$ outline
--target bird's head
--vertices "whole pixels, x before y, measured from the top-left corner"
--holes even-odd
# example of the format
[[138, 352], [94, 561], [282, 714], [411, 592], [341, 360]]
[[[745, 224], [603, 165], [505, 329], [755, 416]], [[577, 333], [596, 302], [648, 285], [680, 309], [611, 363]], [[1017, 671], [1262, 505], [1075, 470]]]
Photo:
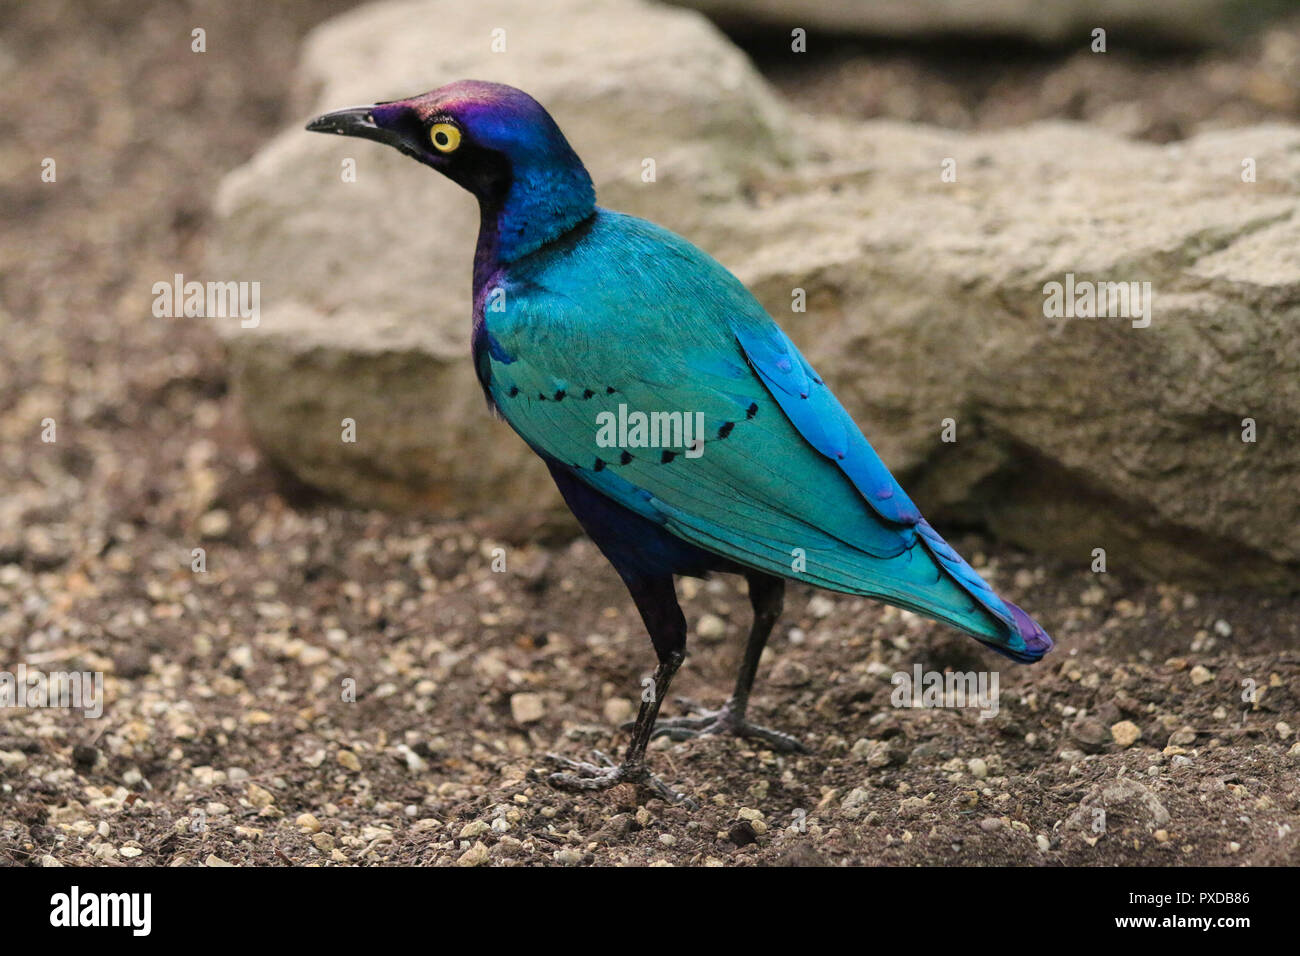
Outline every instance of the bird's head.
[[530, 95], [507, 85], [477, 81], [460, 81], [415, 97], [329, 112], [311, 121], [306, 129], [364, 138], [386, 144], [447, 176], [479, 198], [486, 227], [496, 230], [499, 257], [508, 260], [526, 254], [590, 216], [595, 208], [595, 194], [589, 174], [550, 115]]

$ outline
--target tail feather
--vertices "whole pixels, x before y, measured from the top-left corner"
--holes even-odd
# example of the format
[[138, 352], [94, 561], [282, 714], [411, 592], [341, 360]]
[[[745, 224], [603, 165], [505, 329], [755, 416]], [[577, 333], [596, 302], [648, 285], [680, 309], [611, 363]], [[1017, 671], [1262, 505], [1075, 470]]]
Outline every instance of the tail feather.
[[1012, 655], [1015, 659], [1024, 663], [1032, 663], [1042, 658], [1054, 645], [1052, 639], [1039, 624], [1017, 605], [1008, 602], [1004, 602], [1011, 613], [1017, 631], [1026, 646], [1019, 656]]
[[966, 630], [991, 649], [1022, 663], [1038, 662], [1054, 645], [1050, 637], [1041, 626], [1019, 607], [998, 597], [989, 584], [922, 518], [915, 526], [920, 539], [938, 564], [992, 617], [1001, 623], [1002, 640], [991, 640], [985, 635], [970, 629]]

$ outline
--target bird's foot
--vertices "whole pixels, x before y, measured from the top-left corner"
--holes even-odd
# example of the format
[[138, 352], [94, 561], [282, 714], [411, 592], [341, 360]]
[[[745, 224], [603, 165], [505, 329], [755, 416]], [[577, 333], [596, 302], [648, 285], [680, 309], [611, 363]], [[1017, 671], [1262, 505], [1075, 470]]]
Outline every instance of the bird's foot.
[[751, 723], [743, 715], [737, 715], [730, 701], [720, 709], [711, 711], [692, 705], [696, 715], [661, 719], [656, 722], [652, 737], [666, 736], [673, 740], [685, 740], [704, 735], [727, 734], [761, 741], [774, 751], [792, 753], [808, 753], [807, 749], [795, 736]]
[[593, 755], [599, 764], [574, 760], [551, 752], [546, 755], [548, 760], [555, 765], [564, 768], [566, 772], [555, 772], [548, 775], [547, 781], [554, 788], [567, 791], [605, 790], [624, 783], [629, 783], [642, 786], [669, 802], [683, 805], [691, 809], [696, 809], [697, 805], [691, 798], [671, 788], [656, 776], [650, 773], [642, 761], [615, 764], [606, 754], [593, 750]]

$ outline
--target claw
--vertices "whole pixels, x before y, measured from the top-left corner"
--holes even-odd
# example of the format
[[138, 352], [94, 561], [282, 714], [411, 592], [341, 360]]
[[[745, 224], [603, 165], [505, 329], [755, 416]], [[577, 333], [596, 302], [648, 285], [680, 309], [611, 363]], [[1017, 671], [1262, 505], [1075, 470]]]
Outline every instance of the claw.
[[674, 740], [683, 740], [692, 738], [707, 730], [717, 719], [715, 715], [707, 715], [698, 717], [682, 717], [665, 719], [657, 722], [651, 738], [666, 736]]
[[576, 760], [554, 753], [546, 753], [546, 759], [557, 766], [581, 773], [587, 776], [597, 773], [602, 769], [593, 764]]
[[[691, 714], [710, 716], [714, 713], [710, 711], [695, 701], [682, 697], [673, 698], [677, 705]], [[635, 729], [635, 720], [624, 722], [619, 728], [624, 731], [629, 731]], [[669, 722], [666, 720], [657, 721], [656, 726]], [[685, 720], [698, 718], [674, 718], [671, 720]], [[652, 734], [652, 738], [657, 735]]]
[[727, 705], [716, 711], [701, 710], [701, 716], [693, 716], [670, 718], [657, 721], [651, 737], [665, 736], [676, 741], [686, 740], [705, 735], [727, 734], [762, 741], [772, 750], [779, 752], [808, 753], [807, 749], [795, 736], [751, 723], [741, 717], [736, 717]]
[[647, 770], [643, 764], [616, 764], [605, 754], [599, 751], [593, 751], [593, 755], [603, 766], [575, 760], [553, 753], [545, 754], [548, 760], [573, 772], [556, 772], [548, 775], [547, 780], [550, 785], [561, 790], [605, 790], [624, 783], [640, 784], [667, 801], [685, 806], [689, 809], [697, 809], [698, 805], [689, 797], [673, 789]]

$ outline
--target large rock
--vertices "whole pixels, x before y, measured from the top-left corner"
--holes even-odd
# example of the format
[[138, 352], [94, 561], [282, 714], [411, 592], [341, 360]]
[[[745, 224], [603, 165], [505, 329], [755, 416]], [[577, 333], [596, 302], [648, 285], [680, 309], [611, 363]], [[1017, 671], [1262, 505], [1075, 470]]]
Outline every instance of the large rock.
[[[1005, 537], [1088, 564], [1092, 549], [1105, 548], [1110, 570], [1136, 568], [1158, 577], [1297, 586], [1300, 543], [1300, 264], [1291, 253], [1300, 241], [1300, 129], [1278, 127], [1231, 131], [1165, 147], [1133, 143], [1078, 125], [1048, 124], [977, 137], [876, 122], [858, 129], [820, 127], [819, 139], [827, 153], [853, 161], [801, 168], [791, 189], [754, 214], [738, 208], [733, 238], [744, 232], [754, 254], [733, 264], [817, 363], [924, 509], [979, 520]], [[1069, 275], [1097, 281], [1149, 281], [1154, 303], [1149, 327], [1118, 319], [1055, 321], [1045, 318], [1045, 286]], [[808, 291], [808, 314], [790, 314], [790, 287]], [[943, 158], [957, 159], [957, 183], [939, 182]], [[1254, 159], [1260, 182], [1241, 182], [1242, 157]], [[957, 442], [942, 442], [941, 421], [954, 419]], [[1254, 419], [1257, 442], [1243, 442], [1243, 419]]]
[[1175, 3], [1154, 3], [1149, 0], [668, 0], [704, 12], [724, 24], [752, 30], [758, 24], [774, 24], [843, 34], [854, 33], [878, 36], [905, 37], [955, 35], [995, 37], [1020, 37], [1040, 43], [1076, 43], [1086, 47], [1095, 28], [1107, 29], [1110, 41], [1129, 47], [1152, 43], [1216, 44], [1233, 41], [1285, 9], [1283, 3], [1259, 3], [1252, 0], [1181, 0]]
[[[1238, 130], [1159, 148], [1076, 125], [1050, 124], [980, 136], [880, 122], [856, 126], [791, 116], [736, 51], [698, 15], [624, 0], [566, 0], [528, 17], [497, 0], [462, 7], [428, 1], [364, 7], [321, 28], [309, 40], [301, 74], [301, 113], [413, 93], [465, 75], [528, 87], [551, 109], [593, 171], [603, 204], [648, 216], [684, 234], [738, 272], [808, 353], [928, 514], [977, 520], [1007, 538], [1087, 564], [1104, 547], [1110, 569], [1295, 587], [1300, 558], [1300, 266], [1297, 262], [1300, 130], [1284, 126]], [[225, 182], [212, 277], [263, 279], [263, 319], [257, 330], [222, 322], [250, 425], [269, 455], [307, 481], [361, 504], [520, 514], [555, 502], [544, 472], [521, 443], [486, 415], [468, 358], [469, 268], [475, 223], [472, 199], [428, 170], [376, 145], [289, 130]], [[1154, 312], [1147, 328], [1122, 319], [1045, 319], [1044, 286], [1071, 273], [1081, 280], [1151, 282]], [[491, 28], [506, 27], [508, 54], [489, 53]], [[340, 419], [356, 419], [358, 442], [340, 442]], [[357, 158], [357, 182], [340, 181], [342, 158]], [[641, 182], [642, 158], [657, 160], [657, 183]], [[1258, 183], [1241, 182], [1242, 158], [1255, 160]], [[1242, 442], [1242, 419], [1254, 418], [1258, 442]], [[807, 312], [791, 311], [793, 288], [806, 290]], [[940, 180], [943, 160], [956, 160], [956, 183]], [[954, 420], [957, 441], [942, 441], [944, 419]]]

